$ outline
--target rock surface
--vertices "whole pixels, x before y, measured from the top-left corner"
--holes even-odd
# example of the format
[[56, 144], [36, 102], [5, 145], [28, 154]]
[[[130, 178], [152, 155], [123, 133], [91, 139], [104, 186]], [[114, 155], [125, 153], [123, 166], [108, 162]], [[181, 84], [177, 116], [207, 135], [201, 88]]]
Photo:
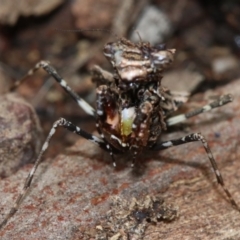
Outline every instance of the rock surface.
[[[32, 187], [19, 210], [11, 220], [0, 232], [0, 239], [4, 240], [13, 239], [70, 239], [100, 239], [104, 232], [109, 233], [108, 239], [127, 239], [126, 232], [115, 227], [111, 213], [118, 207], [114, 205], [114, 198], [118, 197], [128, 202], [130, 211], [133, 197], [141, 202], [149, 195], [153, 196], [160, 195], [164, 202], [178, 211], [178, 217], [169, 223], [164, 222], [148, 223], [141, 236], [133, 238], [133, 234], [129, 233], [130, 239], [231, 239], [240, 239], [240, 218], [239, 214], [228, 201], [222, 190], [217, 184], [214, 176], [211, 171], [207, 155], [200, 143], [191, 143], [159, 152], [142, 154], [138, 167], [135, 171], [130, 168], [126, 157], [120, 156], [118, 161], [126, 164], [119, 163], [117, 170], [112, 168], [110, 159], [107, 153], [102, 152], [99, 148], [81, 138], [74, 146], [52, 159], [47, 159], [38, 170]], [[239, 184], [240, 174], [240, 163], [239, 159], [240, 151], [237, 147], [239, 143], [240, 122], [240, 79], [217, 89], [193, 96], [193, 101], [197, 101], [204, 105], [213, 96], [229, 93], [234, 94], [234, 101], [230, 104], [190, 119], [187, 123], [188, 129], [184, 131], [176, 130], [164, 135], [163, 139], [171, 139], [186, 135], [191, 132], [201, 132], [207, 139], [225, 181], [227, 187], [240, 205], [240, 188]], [[0, 204], [0, 219], [2, 219], [9, 210], [22, 187], [23, 183], [32, 166], [25, 166], [14, 175], [2, 180], [0, 184], [1, 199]], [[106, 225], [112, 227], [111, 231], [105, 228]], [[141, 224], [136, 221], [136, 225]]]
[[40, 150], [42, 137], [41, 132], [40, 126], [35, 112], [31, 105], [26, 102], [20, 97], [15, 94], [9, 94], [0, 96], [0, 161], [0, 177], [5, 177], [9, 176], [14, 173], [20, 168], [24, 165], [28, 163], [33, 161], [36, 154]]
[[19, 2], [18, 6], [15, 6], [16, 2], [11, 0], [9, 1], [0, 0], [1, 9], [0, 12], [0, 22], [1, 24], [5, 24], [14, 25], [17, 21], [20, 16], [38, 16], [43, 15], [48, 13], [59, 6], [59, 5], [63, 3], [63, 0], [55, 0], [49, 1], [51, 2], [45, 0], [43, 1], [35, 1], [37, 0], [31, 1], [33, 0], [23, 1]]

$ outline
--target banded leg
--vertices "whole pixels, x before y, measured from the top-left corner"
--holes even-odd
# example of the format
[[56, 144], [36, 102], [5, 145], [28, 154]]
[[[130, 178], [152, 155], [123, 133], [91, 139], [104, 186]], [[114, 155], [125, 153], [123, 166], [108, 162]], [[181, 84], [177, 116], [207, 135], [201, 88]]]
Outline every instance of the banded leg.
[[219, 170], [216, 162], [213, 156], [209, 146], [205, 138], [199, 133], [193, 133], [178, 139], [176, 139], [163, 142], [162, 142], [156, 145], [151, 149], [154, 150], [161, 150], [166, 149], [170, 147], [176, 146], [187, 143], [198, 141], [202, 142], [204, 148], [207, 154], [213, 170], [215, 174], [218, 184], [220, 184], [227, 196], [233, 207], [234, 207], [239, 211], [240, 211], [240, 207], [237, 204], [233, 198], [231, 194], [226, 187], [223, 179], [221, 174]]
[[17, 199], [14, 205], [9, 212], [5, 218], [0, 224], [0, 229], [5, 225], [6, 225], [10, 218], [15, 214], [19, 207], [22, 201], [25, 197], [29, 188], [30, 188], [34, 175], [39, 165], [42, 161], [42, 157], [45, 152], [48, 148], [50, 141], [52, 137], [55, 133], [57, 128], [59, 127], [63, 127], [69, 130], [70, 131], [75, 133], [96, 144], [101, 148], [107, 151], [108, 151], [108, 149], [105, 143], [102, 139], [92, 135], [84, 131], [70, 122], [62, 118], [58, 119], [53, 125], [52, 129], [51, 129], [47, 138], [44, 143], [36, 161], [28, 176], [25, 181], [24, 186]]
[[65, 90], [84, 111], [90, 115], [95, 116], [95, 110], [84, 100], [80, 97], [78, 95], [76, 92], [74, 92], [64, 79], [60, 76], [53, 66], [51, 66], [49, 62], [45, 61], [41, 61], [37, 63], [34, 68], [30, 69], [26, 75], [22, 78], [14, 83], [14, 84], [10, 89], [10, 91], [12, 91], [17, 88], [20, 84], [26, 80], [26, 78], [34, 74], [37, 70], [41, 68], [43, 69], [59, 83], [61, 87]]
[[[153, 139], [153, 143], [157, 138], [161, 129], [166, 129], [165, 122], [160, 119], [158, 114], [154, 114], [154, 105], [158, 99], [157, 99], [153, 96], [147, 99], [141, 103], [137, 111], [133, 108], [129, 108], [127, 113], [126, 116], [127, 116], [126, 120], [128, 120], [129, 121], [131, 114], [134, 116], [136, 111], [136, 117], [134, 118], [132, 123], [131, 130], [134, 134], [134, 136], [132, 139], [137, 143], [130, 147], [131, 152], [133, 153], [131, 167], [134, 167], [138, 155], [141, 150], [151, 142], [147, 139]], [[129, 134], [128, 129], [129, 129], [128, 124], [130, 124], [126, 121], [127, 124], [124, 124], [124, 120], [122, 125], [126, 135]], [[150, 125], [150, 122], [156, 120], [157, 118], [157, 126], [156, 124], [151, 126], [151, 129], [148, 129], [147, 125]]]
[[228, 103], [233, 101], [233, 98], [231, 94], [227, 94], [222, 96], [217, 100], [200, 108], [194, 110], [185, 114], [182, 114], [169, 118], [166, 120], [167, 126], [171, 126], [184, 121], [187, 120], [187, 119], [202, 113], [209, 111], [213, 109], [224, 105]]
[[116, 166], [116, 162], [113, 153], [114, 146], [106, 141], [105, 138], [104, 134], [101, 129], [105, 127], [101, 125], [102, 123], [107, 121], [107, 115], [114, 116], [116, 113], [116, 109], [118, 108], [118, 104], [116, 104], [116, 99], [115, 101], [116, 96], [107, 85], [101, 85], [100, 87], [99, 85], [96, 91], [96, 128], [101, 137], [104, 141], [105, 142], [108, 149], [110, 155], [112, 159], [112, 163], [115, 168]]

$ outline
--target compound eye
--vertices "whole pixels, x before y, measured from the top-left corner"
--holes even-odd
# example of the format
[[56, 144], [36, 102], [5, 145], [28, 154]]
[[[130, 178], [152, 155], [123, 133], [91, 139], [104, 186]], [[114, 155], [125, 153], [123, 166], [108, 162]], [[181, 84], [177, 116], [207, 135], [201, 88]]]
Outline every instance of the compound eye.
[[166, 44], [165, 43], [163, 44], [159, 44], [155, 45], [155, 46], [154, 49], [155, 47], [158, 51], [165, 50], [166, 50]]
[[170, 49], [166, 50], [161, 50], [157, 52], [153, 52], [152, 55], [152, 64], [155, 66], [156, 70], [160, 70], [160, 71], [165, 69], [172, 63], [175, 51], [175, 49]]
[[113, 47], [113, 43], [109, 42], [111, 43], [107, 43], [104, 47], [103, 52], [106, 58], [107, 56], [108, 60], [110, 58], [111, 59], [115, 53], [115, 48]]
[[158, 51], [160, 52], [153, 53], [152, 56], [152, 60], [154, 64], [154, 65], [159, 66], [157, 65], [162, 65], [168, 61], [167, 54], [167, 52], [165, 51]]

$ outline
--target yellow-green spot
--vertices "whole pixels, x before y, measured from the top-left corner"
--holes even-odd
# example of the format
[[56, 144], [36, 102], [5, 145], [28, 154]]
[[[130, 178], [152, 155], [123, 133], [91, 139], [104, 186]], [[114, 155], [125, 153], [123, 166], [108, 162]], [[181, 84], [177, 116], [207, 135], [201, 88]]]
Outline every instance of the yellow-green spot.
[[132, 127], [133, 119], [131, 118], [127, 119], [126, 118], [123, 122], [122, 120], [122, 128], [121, 126], [122, 135], [127, 136], [130, 134], [131, 134], [132, 130]]
[[129, 108], [126, 108], [122, 110], [121, 117], [121, 133], [123, 136], [127, 136], [131, 134], [132, 132], [132, 125], [136, 115], [135, 110], [135, 108], [133, 107]]

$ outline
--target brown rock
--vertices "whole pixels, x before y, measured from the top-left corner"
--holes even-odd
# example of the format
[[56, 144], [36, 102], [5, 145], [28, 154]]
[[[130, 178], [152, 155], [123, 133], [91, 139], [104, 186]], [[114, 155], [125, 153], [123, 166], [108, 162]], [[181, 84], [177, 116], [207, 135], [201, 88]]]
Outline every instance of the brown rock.
[[21, 98], [15, 94], [9, 94], [0, 96], [0, 161], [0, 177], [6, 177], [17, 171], [21, 167], [27, 163], [32, 162], [37, 152], [39, 152], [41, 142], [42, 138], [41, 131], [38, 120], [36, 114], [31, 105], [27, 103]]
[[33, 0], [21, 1], [16, 4], [16, 1], [12, 0], [7, 1], [3, 0], [0, 0], [0, 7], [1, 5], [0, 12], [0, 23], [3, 24], [7, 24], [11, 25], [15, 24], [20, 16], [38, 16], [49, 13], [51, 11], [63, 3], [63, 0], [54, 0], [50, 1], [44, 0], [39, 1]]

